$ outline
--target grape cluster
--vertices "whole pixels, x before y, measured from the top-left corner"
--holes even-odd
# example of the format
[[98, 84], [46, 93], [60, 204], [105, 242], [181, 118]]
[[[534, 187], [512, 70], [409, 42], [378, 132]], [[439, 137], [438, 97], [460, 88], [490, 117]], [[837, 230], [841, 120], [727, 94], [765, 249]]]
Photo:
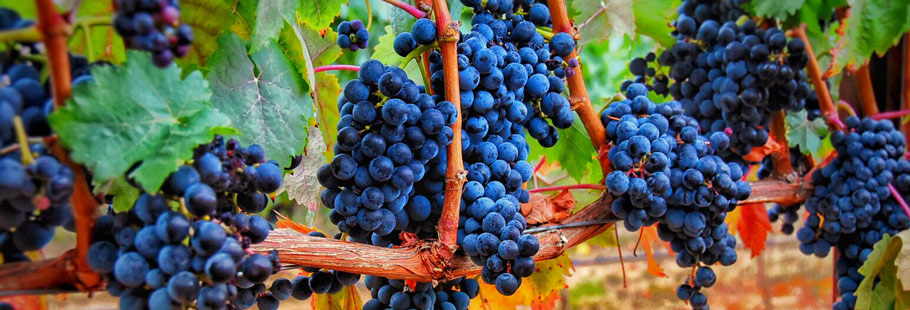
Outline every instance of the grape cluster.
[[[47, 85], [41, 83], [39, 71], [40, 67], [21, 60], [20, 55], [5, 53], [0, 58], [4, 68], [0, 69], [0, 147], [4, 148], [19, 145], [19, 149], [11, 149], [10, 153], [0, 154], [0, 250], [4, 262], [24, 261], [29, 259], [23, 252], [39, 250], [53, 238], [56, 227], [71, 224], [71, 211], [69, 199], [73, 191], [74, 177], [72, 170], [57, 160], [44, 145], [27, 143], [17, 139], [17, 129], [14, 119], [20, 119], [22, 123], [22, 134], [33, 138], [44, 137], [52, 134], [47, 118], [54, 108]], [[91, 79], [86, 58], [70, 56], [75, 84], [80, 84]], [[21, 19], [16, 25], [24, 25]], [[0, 14], [5, 14], [6, 10], [0, 10]]]
[[332, 210], [330, 218], [340, 231], [346, 233], [356, 242], [387, 246], [398, 237], [393, 231], [408, 231], [423, 235], [430, 234], [435, 236], [435, 220], [441, 212], [444, 187], [445, 159], [440, 160], [446, 146], [450, 143], [454, 133], [449, 126], [455, 119], [455, 106], [449, 101], [436, 101], [408, 78], [404, 71], [396, 67], [387, 67], [375, 59], [362, 64], [358, 79], [348, 82], [338, 104], [342, 116], [338, 124], [338, 142], [335, 146], [335, 158], [317, 171], [318, 180], [325, 188], [320, 197], [323, 205]]
[[901, 193], [910, 193], [910, 163], [902, 158], [905, 148], [905, 136], [888, 120], [879, 121], [850, 117], [846, 119], [847, 131], [836, 131], [831, 134], [831, 141], [838, 154], [832, 162], [812, 175], [813, 193], [804, 205], [809, 215], [805, 221], [805, 226], [797, 231], [796, 236], [800, 243], [800, 251], [807, 255], [827, 256], [833, 245], [841, 254], [836, 263], [840, 301], [834, 304], [834, 309], [853, 309], [856, 299], [854, 292], [864, 277], [857, 270], [866, 261], [874, 246], [885, 234], [894, 235], [910, 227], [910, 219], [898, 204], [889, 189], [890, 183]]
[[356, 19], [352, 21], [342, 21], [337, 27], [338, 37], [336, 42], [341, 48], [355, 51], [368, 48], [370, 35], [368, 31], [361, 20]]
[[125, 45], [129, 48], [142, 50], [151, 52], [153, 63], [159, 67], [165, 67], [172, 63], [175, 57], [183, 57], [189, 52], [190, 46], [194, 40], [193, 28], [185, 24], [181, 24], [179, 18], [180, 14], [178, 0], [170, 0], [152, 1], [146, 0], [115, 0], [115, 17], [113, 23], [117, 32], [123, 39]]
[[437, 309], [446, 310], [467, 310], [470, 300], [477, 296], [479, 289], [477, 281], [472, 279], [460, 278], [449, 282], [439, 283], [435, 288], [431, 282], [418, 282], [413, 288], [407, 286], [404, 280], [390, 280], [385, 278], [373, 276], [367, 276], [365, 281], [367, 288], [371, 290], [372, 299], [363, 305], [363, 310], [381, 310], [385, 309], [402, 310], [414, 309], [421, 310]]
[[[764, 145], [768, 139], [768, 130], [772, 113], [785, 108], [792, 111], [802, 110], [810, 91], [804, 70], [808, 59], [803, 42], [799, 39], [788, 40], [783, 31], [774, 27], [762, 30], [753, 19], [737, 22], [745, 13], [740, 7], [742, 1], [732, 0], [717, 1], [699, 0], [685, 0], [678, 10], [679, 18], [674, 22], [676, 43], [658, 56], [651, 54], [644, 58], [633, 59], [629, 65], [630, 72], [638, 76], [634, 82], [646, 83], [657, 93], [663, 95], [670, 94], [682, 103], [686, 114], [696, 118], [702, 131], [707, 133], [731, 131], [729, 151], [722, 151], [719, 155], [728, 160], [739, 159], [750, 152], [753, 147]], [[656, 60], [658, 69], [669, 68], [666, 73], [649, 67]], [[633, 82], [627, 81], [623, 85], [623, 89]]]
[[264, 241], [273, 227], [263, 217], [235, 211], [260, 212], [268, 203], [266, 194], [275, 191], [282, 182], [282, 170], [273, 161], [267, 161], [261, 147], [253, 145], [243, 149], [234, 139], [226, 141], [218, 135], [213, 142], [199, 147], [195, 151], [193, 165], [183, 165], [167, 179], [161, 193], [142, 193], [128, 212], [112, 213], [99, 218], [94, 228], [94, 241], [89, 250], [88, 265], [108, 279], [108, 292], [120, 298], [120, 309], [179, 309], [192, 303], [199, 309], [249, 308], [258, 302], [263, 310], [267, 305], [294, 296], [309, 296], [308, 291], [286, 283], [286, 279], [276, 281], [267, 293], [263, 281], [280, 270], [276, 251], [268, 255], [254, 254], [248, 250], [250, 245]]
[[[718, 262], [726, 266], [736, 262], [735, 238], [728, 233], [724, 220], [727, 212], [734, 210], [739, 200], [748, 199], [752, 189], [747, 182], [741, 180], [743, 173], [737, 164], [727, 164], [716, 154], [731, 144], [726, 134], [718, 132], [706, 138], [698, 134], [697, 120], [683, 114], [681, 103], [674, 101], [658, 105], [649, 100], [646, 85], [634, 83], [625, 88], [627, 99], [611, 104], [601, 113], [601, 120], [605, 126], [607, 138], [613, 145], [608, 154], [613, 170], [605, 179], [606, 188], [614, 196], [612, 212], [623, 220], [627, 230], [632, 231], [658, 223], [657, 231], [660, 238], [670, 243], [672, 250], [677, 253], [676, 262], [681, 267], [707, 266]], [[700, 267], [691, 283], [684, 284], [677, 293], [681, 299], [688, 300], [695, 309], [703, 309], [708, 301], [698, 290], [713, 285], [715, 278], [713, 271], [707, 267]]]

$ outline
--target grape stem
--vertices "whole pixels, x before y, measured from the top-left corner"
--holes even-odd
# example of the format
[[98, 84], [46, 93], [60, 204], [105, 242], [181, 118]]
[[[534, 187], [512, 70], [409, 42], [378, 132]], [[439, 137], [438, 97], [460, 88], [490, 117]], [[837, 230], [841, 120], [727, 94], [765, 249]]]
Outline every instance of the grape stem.
[[23, 165], [31, 165], [34, 161], [34, 157], [30, 149], [27, 135], [22, 122], [21, 116], [16, 115], [13, 119], [13, 123], [17, 140], [21, 150], [21, 161]]
[[607, 188], [603, 185], [599, 184], [573, 184], [575, 185], [558, 186], [537, 188], [529, 190], [530, 193], [536, 193], [552, 191], [558, 191], [576, 189], [585, 189], [604, 190]]
[[857, 114], [855, 110], [852, 105], [851, 106], [848, 102], [841, 100], [840, 99], [836, 105], [837, 112], [838, 111], [843, 111], [847, 113], [851, 116], [857, 116]]
[[[417, 48], [404, 57], [404, 58], [399, 66], [403, 70], [412, 60], [421, 56], [423, 52], [436, 48], [439, 46], [437, 42], [426, 45], [422, 45]], [[424, 86], [429, 86], [428, 84]]]
[[537, 27], [536, 29], [537, 33], [541, 34], [545, 39], [550, 40], [554, 35], [555, 34], [551, 31], [553, 30], [547, 30], [542, 27]]
[[371, 27], [373, 18], [372, 13], [371, 5], [369, 0], [365, 0], [365, 5], [367, 10], [368, 20], [366, 28], [368, 32], [369, 31]]
[[31, 26], [29, 27], [11, 30], [0, 31], [0, 42], [36, 42], [41, 40], [41, 34], [36, 26]]
[[[44, 144], [46, 145], [54, 142], [58, 139], [56, 135], [45, 137], [28, 137], [27, 141], [29, 145], [34, 144]], [[16, 151], [20, 149], [20, 143], [12, 144], [0, 149], [0, 156], [9, 154]]]
[[818, 96], [820, 108], [829, 126], [837, 130], [845, 130], [845, 125], [839, 118], [827, 85], [822, 77], [822, 72], [810, 42], [805, 32], [806, 24], [802, 24], [798, 27], [792, 29], [792, 34], [803, 41], [808, 58], [808, 62], [807, 69]]
[[405, 11], [414, 17], [418, 19], [426, 17], [425, 13], [417, 8], [408, 4], [398, 0], [382, 0], [385, 2]]
[[325, 71], [336, 70], [345, 70], [350, 71], [359, 72], [360, 68], [359, 66], [351, 65], [325, 65], [327, 66], [322, 66], [314, 68], [314, 73], [317, 73]]
[[892, 196], [894, 196], [898, 203], [909, 218], [910, 218], [910, 207], [909, 207], [899, 191], [894, 187], [892, 183], [889, 183], [889, 191], [891, 192]]

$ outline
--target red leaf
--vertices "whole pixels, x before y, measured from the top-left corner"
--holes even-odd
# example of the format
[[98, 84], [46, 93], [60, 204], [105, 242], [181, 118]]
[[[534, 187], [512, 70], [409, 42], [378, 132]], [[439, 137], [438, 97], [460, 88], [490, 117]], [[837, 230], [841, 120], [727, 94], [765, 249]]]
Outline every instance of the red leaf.
[[739, 222], [737, 228], [744, 247], [751, 250], [752, 258], [756, 257], [765, 249], [768, 232], [771, 231], [771, 225], [765, 207], [763, 203], [755, 203], [751, 204], [744, 204], [739, 206], [740, 212]]
[[757, 147], [752, 148], [749, 154], [743, 156], [744, 160], [755, 162], [761, 161], [763, 158], [769, 154], [777, 152], [781, 152], [785, 150], [785, 145], [782, 145], [775, 140], [773, 136], [769, 136], [768, 141], [764, 145]]

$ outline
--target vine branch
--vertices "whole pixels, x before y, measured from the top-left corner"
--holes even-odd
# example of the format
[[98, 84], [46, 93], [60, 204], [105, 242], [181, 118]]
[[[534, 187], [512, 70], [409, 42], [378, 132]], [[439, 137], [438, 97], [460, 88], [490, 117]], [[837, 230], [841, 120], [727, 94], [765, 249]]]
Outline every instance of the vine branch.
[[822, 77], [822, 72], [810, 42], [805, 31], [806, 25], [803, 24], [798, 27], [792, 29], [792, 34], [803, 41], [808, 58], [808, 62], [807, 66], [808, 72], [817, 93], [821, 111], [830, 127], [839, 130], [845, 130], [845, 125], [839, 118], [827, 85]]
[[879, 109], [876, 100], [870, 74], [869, 64], [868, 63], [858, 68], [854, 73], [856, 77], [860, 96], [860, 103], [864, 116], [869, 116], [879, 114]]
[[[788, 149], [780, 152], [775, 152], [771, 154], [774, 167], [774, 174], [779, 177], [788, 178], [792, 176], [794, 172], [791, 162], [790, 153]], [[770, 133], [778, 143], [786, 146], [789, 145], [787, 140], [785, 118], [785, 111], [779, 110], [773, 114]]]

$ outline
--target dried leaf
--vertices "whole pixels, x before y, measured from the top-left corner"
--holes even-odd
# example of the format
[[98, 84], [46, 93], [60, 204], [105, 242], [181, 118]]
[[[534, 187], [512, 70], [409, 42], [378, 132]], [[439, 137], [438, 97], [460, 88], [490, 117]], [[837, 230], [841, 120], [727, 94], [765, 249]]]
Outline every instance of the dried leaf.
[[531, 193], [531, 198], [528, 203], [522, 205], [522, 212], [529, 224], [547, 223], [557, 221], [565, 218], [569, 216], [577, 203], [571, 193], [567, 190], [564, 190], [552, 198], [546, 194], [536, 193]]
[[656, 277], [667, 277], [661, 266], [659, 265], [654, 257], [654, 252], [652, 246], [652, 242], [661, 242], [657, 235], [655, 224], [641, 229], [641, 236], [640, 245], [645, 253], [647, 260], [647, 269], [648, 273]]
[[741, 239], [744, 247], [751, 250], [751, 257], [753, 258], [759, 255], [765, 249], [768, 231], [771, 231], [771, 225], [765, 207], [763, 203], [754, 203], [752, 204], [746, 204], [739, 206], [741, 212], [737, 227]]
[[773, 136], [769, 136], [767, 143], [762, 146], [752, 148], [751, 152], [743, 157], [745, 160], [755, 162], [761, 161], [764, 157], [772, 153], [778, 152], [782, 152], [786, 150], [786, 146], [779, 143], [775, 140]]
[[297, 167], [285, 176], [281, 186], [276, 193], [280, 194], [287, 191], [289, 198], [294, 200], [297, 204], [302, 205], [313, 211], [318, 210], [318, 198], [322, 188], [318, 182], [316, 176], [317, 169], [325, 164], [326, 160], [323, 154], [327, 147], [319, 130], [312, 126], [308, 126], [309, 138], [305, 153], [302, 157], [301, 162]]
[[906, 230], [898, 234], [897, 237], [900, 237], [903, 243], [903, 247], [897, 257], [895, 263], [898, 268], [897, 272], [897, 276], [900, 281], [905, 288], [910, 288], [910, 230]]

